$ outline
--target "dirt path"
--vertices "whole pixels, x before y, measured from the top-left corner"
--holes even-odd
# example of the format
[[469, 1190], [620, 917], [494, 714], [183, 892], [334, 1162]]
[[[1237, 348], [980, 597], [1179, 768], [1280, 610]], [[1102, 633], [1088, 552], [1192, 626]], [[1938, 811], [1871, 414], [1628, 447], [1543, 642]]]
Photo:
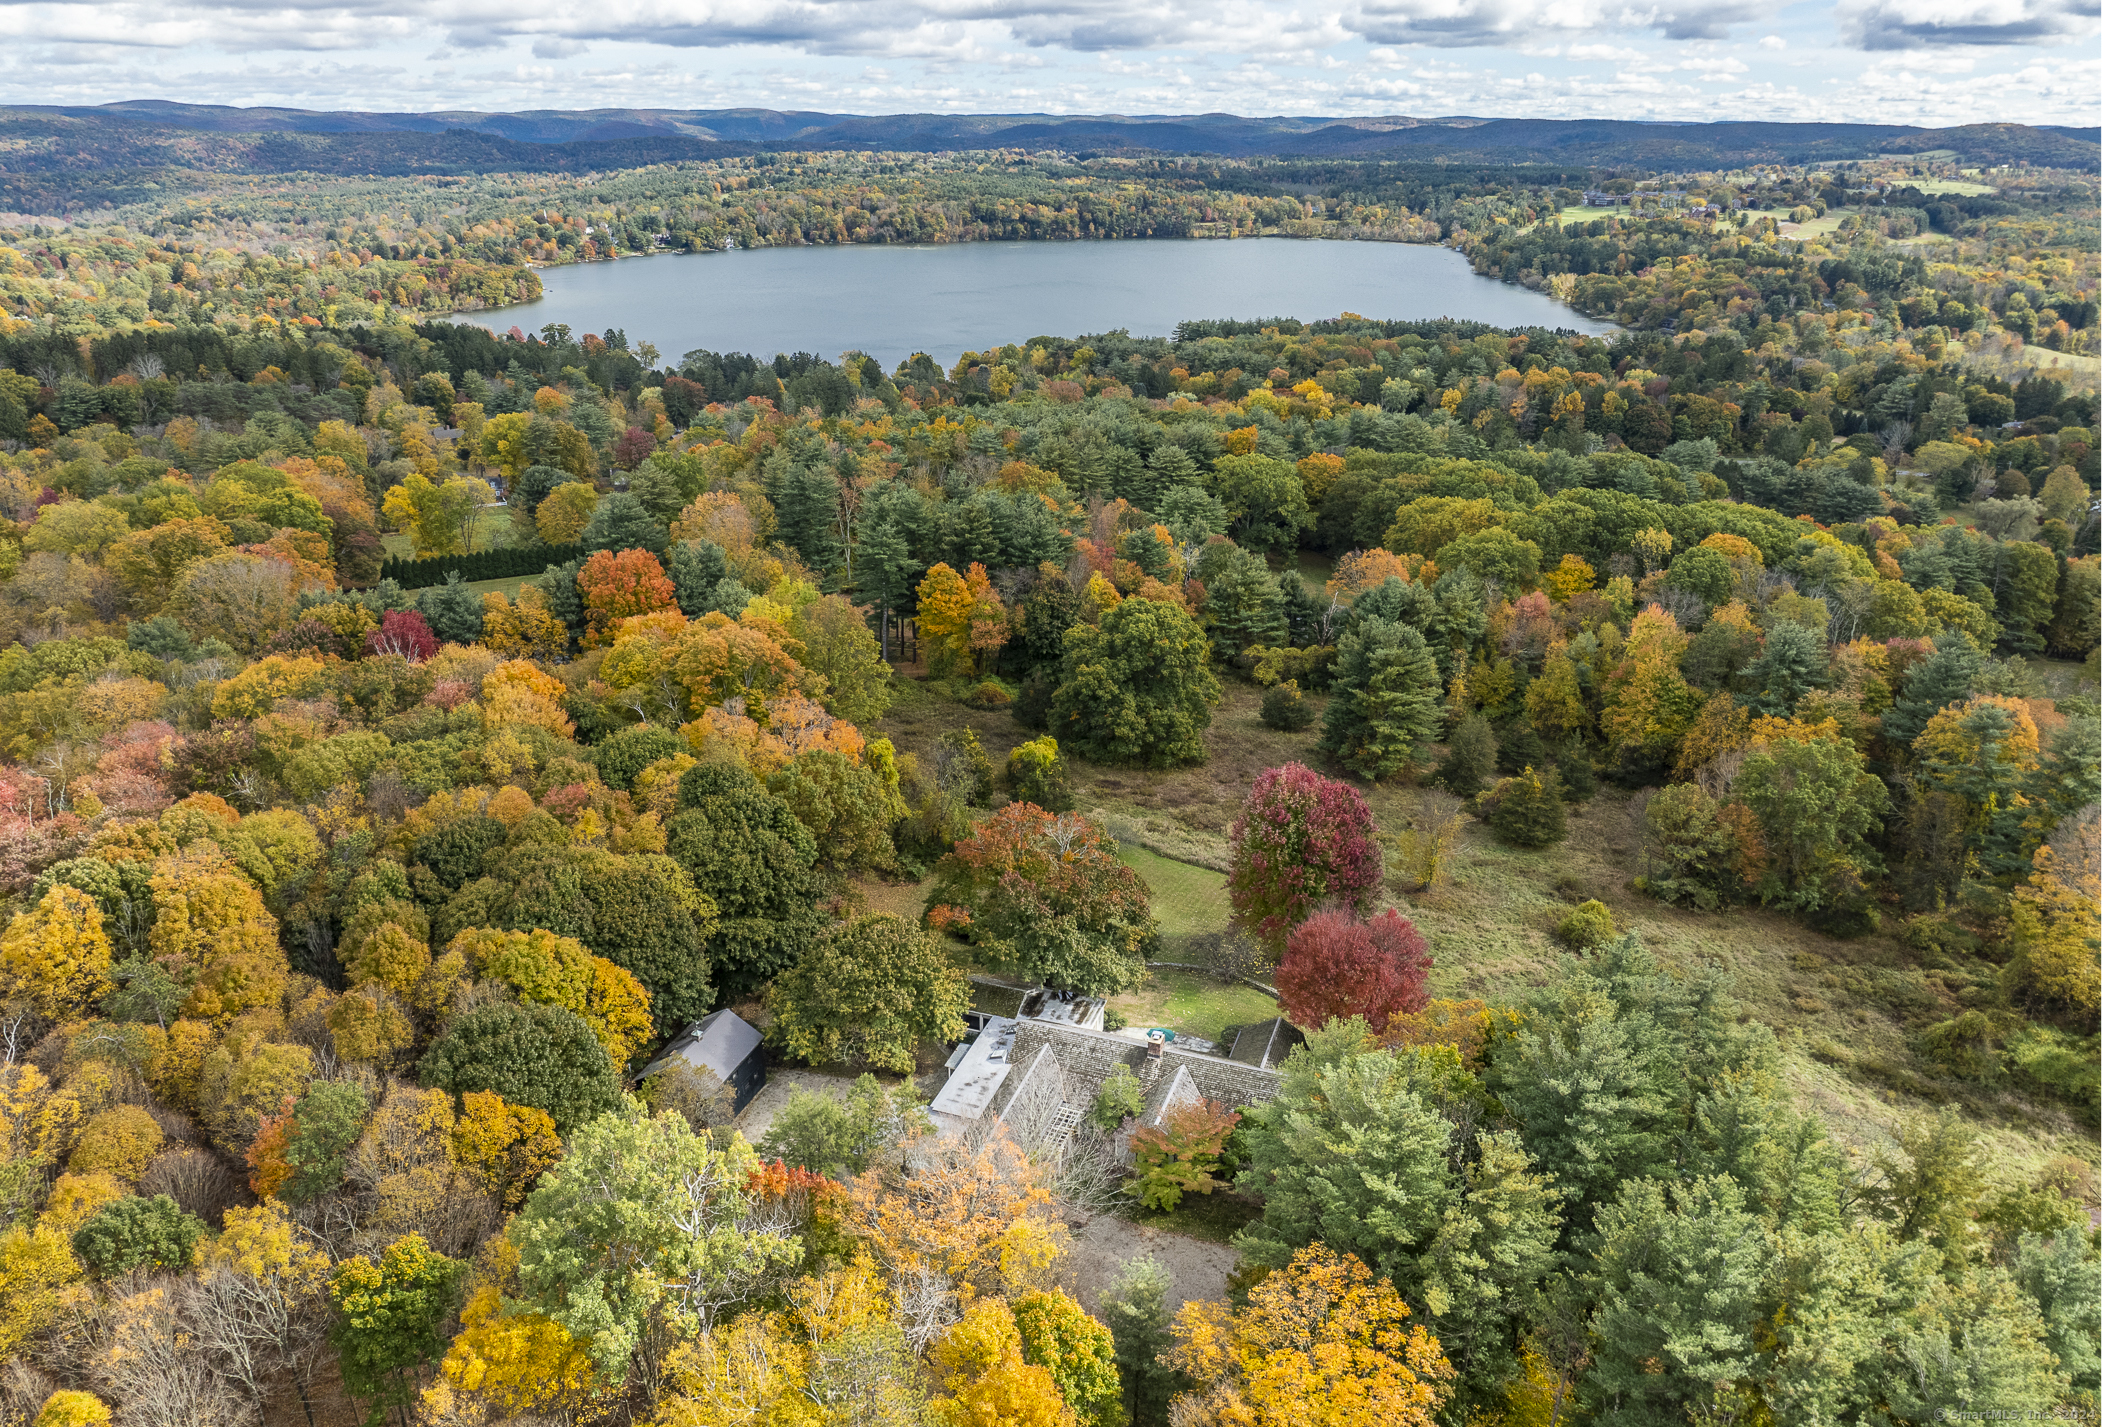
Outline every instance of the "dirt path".
[[1229, 1245], [1144, 1227], [1110, 1215], [1099, 1215], [1074, 1234], [1060, 1270], [1063, 1286], [1091, 1312], [1095, 1311], [1100, 1292], [1112, 1283], [1130, 1261], [1150, 1255], [1170, 1271], [1173, 1281], [1166, 1300], [1171, 1315], [1187, 1300], [1225, 1299], [1228, 1277], [1237, 1264], [1237, 1252]]

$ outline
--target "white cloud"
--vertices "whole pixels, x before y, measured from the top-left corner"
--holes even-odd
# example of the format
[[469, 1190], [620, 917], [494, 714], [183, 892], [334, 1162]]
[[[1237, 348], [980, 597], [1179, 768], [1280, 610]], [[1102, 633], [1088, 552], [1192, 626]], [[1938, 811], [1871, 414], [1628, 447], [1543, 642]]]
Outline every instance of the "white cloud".
[[2097, 27], [2095, 8], [2081, 0], [1869, 0], [1845, 12], [1843, 30], [1849, 41], [1866, 50], [1911, 50], [1953, 45], [1997, 46], [2051, 44], [2094, 35]]
[[586, 6], [519, 0], [0, 0], [9, 45], [0, 46], [0, 102], [101, 104], [117, 97], [375, 110], [753, 106], [849, 112], [1254, 113], [1345, 116], [1457, 114], [1706, 121], [1720, 118], [1955, 123], [2001, 120], [2092, 125], [2102, 118], [2102, 71], [2066, 44], [2095, 34], [2094, 0], [1842, 0], [1840, 10], [1736, 0], [1228, 0], [1204, 8], [1173, 0], [606, 0]]

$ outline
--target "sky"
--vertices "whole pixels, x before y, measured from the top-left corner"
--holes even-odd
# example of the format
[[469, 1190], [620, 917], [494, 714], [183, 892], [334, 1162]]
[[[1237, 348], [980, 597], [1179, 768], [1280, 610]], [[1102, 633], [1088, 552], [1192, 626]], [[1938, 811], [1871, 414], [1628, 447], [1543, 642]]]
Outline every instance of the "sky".
[[1784, 4], [1746, 0], [1104, 0], [285, 0], [0, 0], [0, 102], [90, 104], [130, 98], [372, 111], [759, 107], [873, 114], [907, 112], [1586, 117], [1658, 120], [1864, 121], [1932, 126], [1993, 121], [2093, 126], [2102, 123], [2102, 0], [1869, 0]]

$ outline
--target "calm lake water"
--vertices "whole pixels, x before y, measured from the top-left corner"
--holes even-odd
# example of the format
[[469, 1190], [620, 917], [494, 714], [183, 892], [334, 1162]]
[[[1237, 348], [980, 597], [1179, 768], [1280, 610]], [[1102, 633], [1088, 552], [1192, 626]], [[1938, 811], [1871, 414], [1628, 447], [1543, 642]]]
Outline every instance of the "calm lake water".
[[830, 358], [858, 348], [889, 366], [924, 351], [947, 366], [961, 353], [1044, 335], [1075, 336], [1124, 328], [1136, 336], [1168, 336], [1183, 319], [1331, 318], [1347, 311], [1381, 319], [1418, 320], [1448, 317], [1508, 327], [1538, 325], [1601, 333], [1610, 329], [1541, 294], [1476, 275], [1452, 249], [1417, 244], [1277, 239], [969, 243], [933, 246], [827, 246], [656, 256], [541, 270], [545, 296], [536, 302], [458, 317], [496, 331], [564, 323], [577, 333], [622, 328], [632, 345], [652, 341], [668, 363], [693, 348], [760, 355], [807, 350]]

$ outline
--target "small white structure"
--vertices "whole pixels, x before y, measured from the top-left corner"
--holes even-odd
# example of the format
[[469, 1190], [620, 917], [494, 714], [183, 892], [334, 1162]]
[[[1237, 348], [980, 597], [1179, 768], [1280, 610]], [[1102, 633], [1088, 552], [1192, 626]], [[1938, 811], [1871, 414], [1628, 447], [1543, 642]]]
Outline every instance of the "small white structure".
[[1013, 1066], [1011, 1058], [1018, 1023], [1010, 1017], [989, 1016], [973, 1038], [957, 1047], [951, 1058], [949, 1077], [927, 1108], [938, 1130], [960, 1132], [980, 1119], [1004, 1085]]

